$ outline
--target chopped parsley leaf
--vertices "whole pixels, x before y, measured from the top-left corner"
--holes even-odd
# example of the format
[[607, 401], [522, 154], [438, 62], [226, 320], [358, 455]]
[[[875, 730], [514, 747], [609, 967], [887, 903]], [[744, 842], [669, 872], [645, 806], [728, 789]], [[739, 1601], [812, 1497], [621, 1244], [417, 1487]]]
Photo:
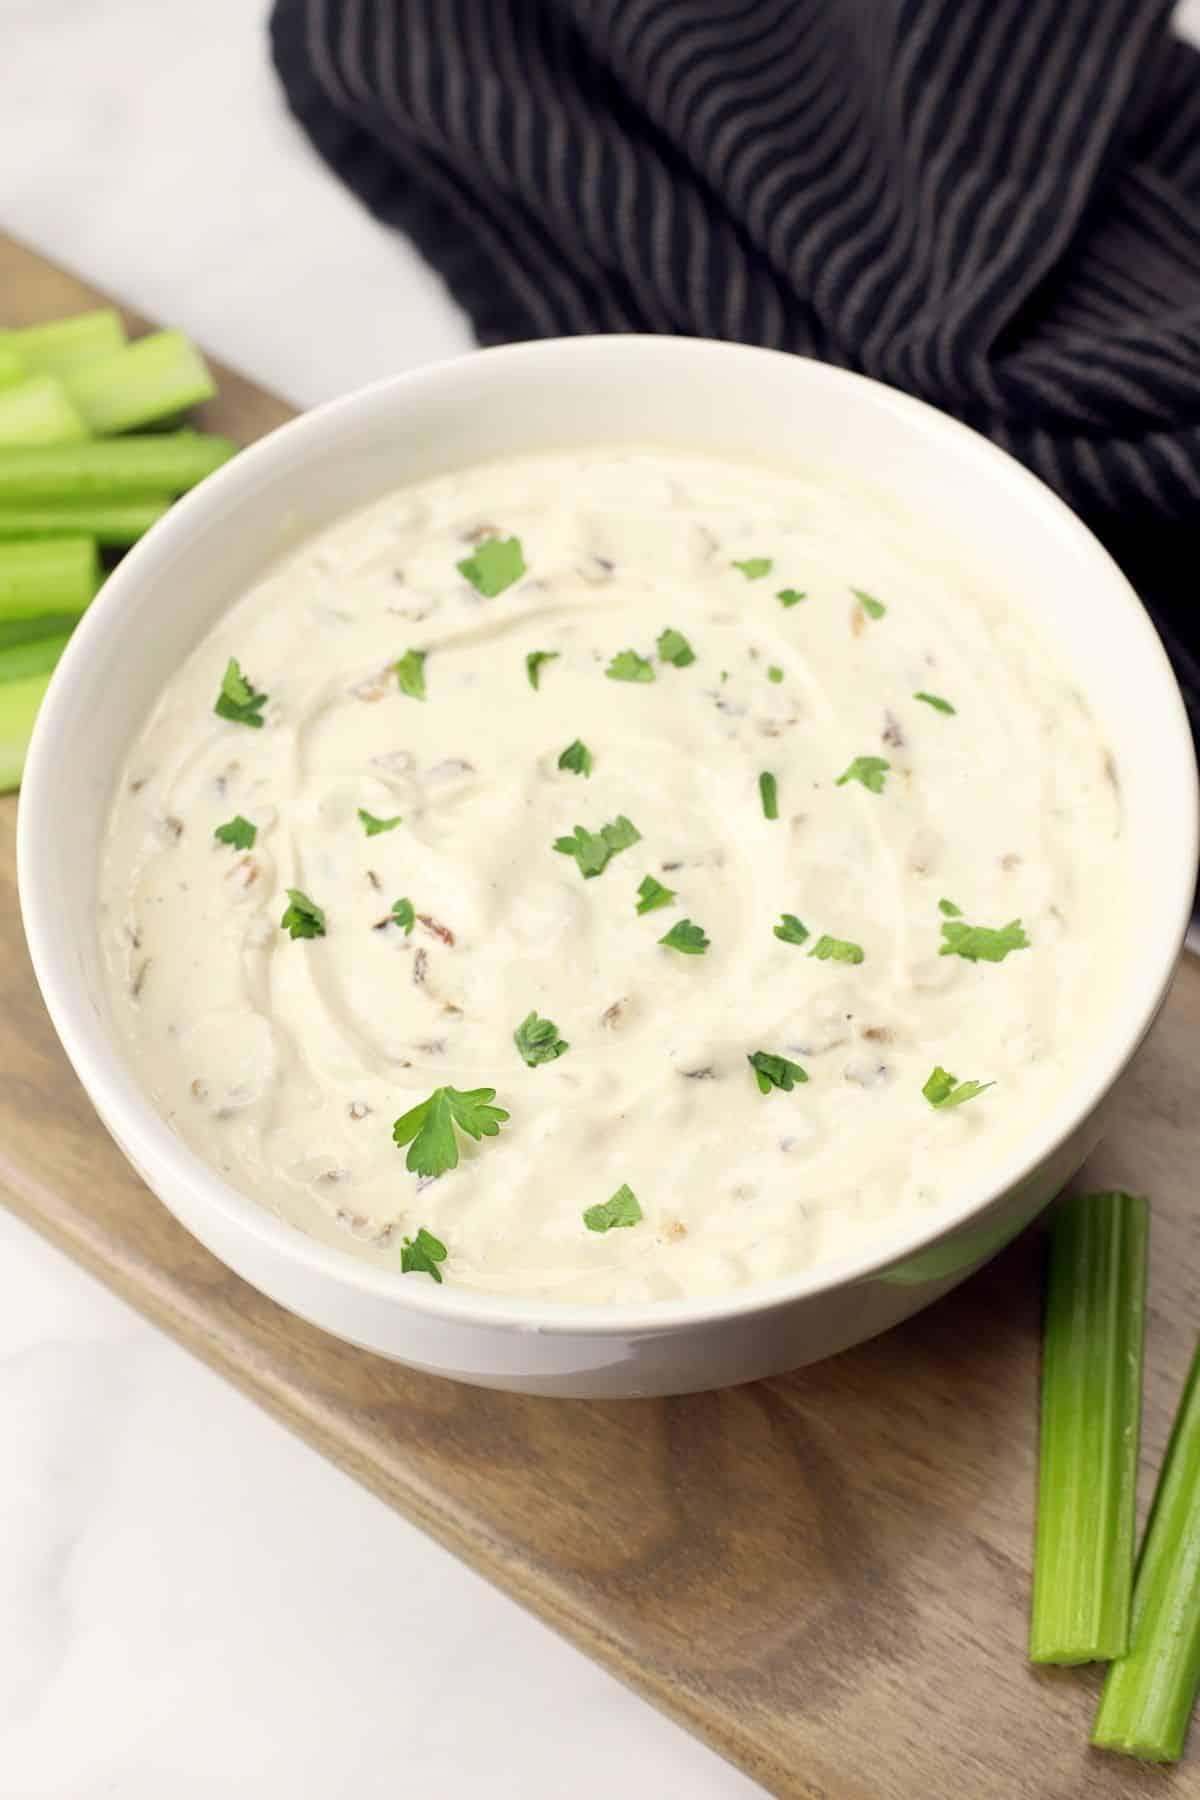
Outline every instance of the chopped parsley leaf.
[[747, 1056], [747, 1060], [754, 1071], [757, 1084], [761, 1093], [767, 1095], [774, 1088], [790, 1092], [797, 1083], [804, 1083], [808, 1081], [807, 1073], [801, 1066], [782, 1056], [760, 1050]]
[[253, 847], [257, 833], [257, 827], [238, 813], [230, 820], [214, 829], [214, 838], [239, 850], [248, 850]]
[[863, 590], [852, 588], [851, 591], [866, 614], [873, 620], [878, 620], [884, 617], [887, 609], [881, 602]]
[[810, 934], [808, 929], [794, 914], [782, 913], [780, 924], [774, 927], [774, 935], [782, 941], [796, 945], [804, 944]]
[[764, 817], [770, 821], [778, 819], [777, 781], [773, 773], [764, 771], [759, 775], [759, 788]]
[[685, 636], [674, 628], [666, 628], [657, 638], [657, 652], [662, 661], [680, 668], [688, 666], [696, 661], [695, 653]]
[[391, 911], [391, 920], [402, 928], [407, 936], [412, 933], [415, 922], [415, 911], [411, 900], [406, 897], [394, 901]]
[[790, 608], [803, 601], [807, 598], [806, 592], [789, 588], [777, 591], [776, 598], [786, 608]]
[[395, 664], [400, 691], [410, 697], [424, 700], [426, 696], [424, 668], [426, 653], [410, 648]]
[[974, 1080], [959, 1082], [955, 1076], [940, 1066], [935, 1067], [923, 1087], [922, 1093], [932, 1107], [939, 1109], [959, 1105], [977, 1096], [995, 1083]]
[[950, 702], [939, 696], [923, 691], [913, 693], [913, 699], [926, 704], [938, 712], [948, 715], [956, 715], [956, 709]]
[[495, 1099], [495, 1089], [487, 1087], [462, 1092], [451, 1085], [435, 1088], [429, 1097], [396, 1120], [393, 1129], [394, 1142], [399, 1146], [409, 1145], [405, 1167], [421, 1176], [437, 1176], [458, 1166], [460, 1156], [454, 1127], [477, 1141], [483, 1136], [494, 1137], [510, 1116], [508, 1112], [489, 1104]]
[[630, 1227], [642, 1220], [644, 1216], [638, 1200], [627, 1184], [622, 1184], [608, 1201], [590, 1206], [582, 1213], [583, 1220], [588, 1230], [599, 1233], [604, 1233], [613, 1228]]
[[637, 915], [643, 915], [668, 904], [676, 898], [676, 891], [668, 888], [651, 875], [646, 875], [639, 885], [636, 909]]
[[949, 917], [962, 917], [962, 909], [949, 899], [943, 898], [938, 901], [939, 909], [944, 916]]
[[553, 847], [557, 852], [575, 857], [581, 874], [585, 879], [598, 876], [604, 869], [613, 855], [639, 841], [641, 834], [624, 815], [618, 815], [617, 819], [603, 826], [599, 833], [591, 833], [578, 824], [572, 836], [564, 836], [554, 840]]
[[532, 688], [536, 691], [539, 686], [540, 668], [549, 661], [557, 659], [561, 653], [541, 650], [537, 650], [526, 655], [525, 662], [527, 677]]
[[589, 749], [581, 740], [576, 739], [560, 754], [557, 765], [559, 769], [581, 774], [585, 777], [590, 777], [592, 766], [592, 757]]
[[775, 684], [783, 683], [784, 675], [784, 671], [779, 665], [770, 665], [767, 670], [768, 680]]
[[446, 1260], [447, 1252], [445, 1245], [422, 1226], [418, 1231], [415, 1239], [404, 1237], [401, 1250], [401, 1269], [403, 1273], [419, 1272], [429, 1274], [439, 1285], [444, 1280], [438, 1264]]
[[605, 672], [609, 679], [627, 682], [646, 683], [653, 682], [655, 678], [652, 664], [632, 649], [626, 649], [615, 654]]
[[943, 922], [941, 929], [945, 941], [940, 948], [939, 955], [957, 955], [969, 961], [1002, 962], [1010, 952], [1030, 947], [1029, 940], [1018, 918], [999, 928], [967, 925], [956, 918]]
[[758, 580], [769, 574], [773, 566], [773, 559], [761, 557], [755, 557], [731, 562], [730, 566], [741, 571], [748, 581]]
[[878, 795], [883, 793], [886, 774], [891, 764], [885, 759], [872, 755], [856, 756], [846, 770], [837, 780], [835, 785], [840, 786], [856, 780], [870, 792]]
[[849, 941], [837, 939], [827, 934], [822, 934], [809, 952], [809, 956], [824, 961], [832, 960], [849, 964], [861, 964], [864, 960], [864, 952], [861, 946]]
[[402, 823], [402, 815], [397, 815], [386, 819], [377, 817], [364, 808], [358, 808], [357, 815], [364, 828], [366, 835], [371, 837], [393, 830]]
[[455, 567], [484, 598], [494, 598], [516, 582], [526, 571], [520, 540], [514, 536], [505, 539], [492, 535], [481, 542], [472, 555], [459, 561]]
[[280, 921], [281, 929], [288, 930], [292, 939], [308, 939], [326, 936], [325, 911], [300, 890], [288, 887], [286, 891], [289, 901]]
[[236, 658], [230, 657], [225, 670], [214, 706], [215, 713], [225, 719], [255, 728], [262, 728], [264, 722], [261, 713], [268, 698], [266, 693], [255, 689], [249, 679], [243, 673]]
[[517, 1028], [513, 1035], [516, 1046], [524, 1062], [531, 1068], [553, 1061], [566, 1052], [569, 1047], [568, 1043], [558, 1037], [558, 1028], [553, 1021], [540, 1017], [532, 1010]]
[[710, 941], [702, 927], [696, 925], [689, 919], [685, 918], [676, 922], [663, 937], [658, 940], [659, 944], [689, 955], [701, 955], [709, 948]]

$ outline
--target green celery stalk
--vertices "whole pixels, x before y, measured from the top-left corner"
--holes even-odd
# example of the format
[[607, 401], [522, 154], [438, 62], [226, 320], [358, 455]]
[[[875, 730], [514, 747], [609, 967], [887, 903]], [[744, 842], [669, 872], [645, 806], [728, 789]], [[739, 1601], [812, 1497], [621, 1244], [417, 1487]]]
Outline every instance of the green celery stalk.
[[1159, 1479], [1138, 1562], [1131, 1616], [1130, 1649], [1108, 1671], [1091, 1741], [1097, 1747], [1119, 1751], [1154, 1762], [1172, 1762], [1180, 1757], [1200, 1681], [1200, 1348], [1192, 1362]]
[[0, 504], [0, 542], [14, 538], [47, 538], [68, 535], [89, 535], [105, 547], [127, 547], [137, 541], [169, 508], [170, 498], [164, 494], [137, 498], [110, 500], [73, 501], [57, 504], [47, 502], [10, 505]]
[[85, 440], [89, 434], [84, 420], [73, 404], [58, 377], [51, 375], [38, 375], [0, 389], [0, 446], [53, 446]]
[[48, 673], [56, 665], [69, 637], [69, 632], [37, 638], [0, 650], [0, 684]]
[[141, 497], [148, 493], [178, 495], [198, 483], [235, 453], [236, 445], [228, 439], [184, 430], [67, 445], [0, 449], [0, 505]]
[[11, 791], [19, 786], [29, 742], [37, 712], [51, 677], [52, 670], [0, 684], [0, 792]]
[[0, 389], [9, 387], [26, 379], [29, 372], [27, 367], [15, 350], [11, 350], [6, 345], [0, 332]]
[[0, 331], [0, 347], [16, 354], [30, 372], [58, 373], [119, 349], [126, 340], [119, 314], [114, 309], [99, 309], [30, 327]]
[[90, 430], [99, 435], [121, 432], [168, 418], [212, 397], [217, 390], [205, 363], [188, 339], [179, 331], [161, 331], [146, 336], [110, 354], [77, 367], [63, 377], [71, 397]]
[[43, 638], [69, 635], [78, 620], [78, 613], [52, 613], [29, 618], [20, 618], [9, 620], [0, 619], [0, 657], [13, 647], [25, 645]]
[[1073, 1664], [1121, 1655], [1127, 1646], [1132, 1583], [1137, 1462], [1139, 1442], [1148, 1213], [1145, 1199], [1118, 1192], [1073, 1197], [1061, 1209], [1052, 1228], [1043, 1356], [1041, 1451], [1030, 1651], [1034, 1663]]
[[79, 615], [87, 608], [101, 581], [95, 540], [84, 537], [0, 543], [0, 622], [36, 619], [49, 615]]

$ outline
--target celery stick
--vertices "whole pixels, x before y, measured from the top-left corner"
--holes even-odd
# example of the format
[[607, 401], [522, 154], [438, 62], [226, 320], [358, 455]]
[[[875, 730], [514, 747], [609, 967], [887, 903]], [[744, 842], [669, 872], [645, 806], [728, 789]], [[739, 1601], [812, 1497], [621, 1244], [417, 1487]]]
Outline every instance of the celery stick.
[[127, 547], [136, 541], [169, 509], [170, 499], [166, 494], [129, 499], [31, 503], [20, 505], [0, 504], [0, 542], [13, 538], [44, 538], [80, 534], [94, 537], [100, 545], [111, 547]]
[[237, 446], [226, 438], [181, 431], [59, 446], [0, 450], [0, 504], [73, 501], [140, 496], [152, 492], [176, 495], [195, 485], [234, 454]]
[[125, 341], [123, 327], [119, 316], [114, 309], [101, 309], [30, 327], [0, 331], [0, 347], [13, 351], [31, 372], [58, 373], [119, 349]]
[[34, 617], [9, 620], [0, 619], [0, 657], [14, 647], [26, 645], [42, 638], [69, 635], [78, 620], [78, 615], [71, 613], [52, 613]]
[[0, 390], [0, 446], [52, 446], [84, 440], [89, 436], [86, 424], [68, 396], [59, 378], [52, 375], [38, 375]]
[[1145, 1200], [1119, 1192], [1074, 1197], [1062, 1207], [1052, 1229], [1043, 1357], [1041, 1452], [1030, 1652], [1033, 1662], [1072, 1664], [1120, 1655], [1127, 1646], [1132, 1579], [1148, 1221]]
[[78, 537], [0, 544], [0, 621], [25, 620], [50, 615], [79, 615], [85, 610], [99, 586], [100, 576], [95, 542], [90, 538]]
[[71, 634], [67, 632], [33, 639], [6, 649], [0, 649], [0, 684], [46, 673], [54, 668]]
[[1176, 1761], [1180, 1756], [1200, 1681], [1200, 1348], [1193, 1360], [1173, 1427], [1138, 1562], [1131, 1617], [1130, 1649], [1108, 1672], [1091, 1740], [1097, 1747], [1119, 1751], [1154, 1762]]
[[26, 379], [29, 372], [27, 367], [16, 352], [7, 348], [3, 340], [3, 334], [0, 334], [0, 389], [6, 388]]
[[53, 672], [47, 672], [0, 684], [0, 792], [9, 791], [19, 786], [29, 742], [37, 712]]
[[214, 396], [216, 387], [203, 360], [182, 332], [161, 330], [71, 371], [63, 377], [71, 397], [90, 430], [97, 434], [121, 432], [167, 418]]

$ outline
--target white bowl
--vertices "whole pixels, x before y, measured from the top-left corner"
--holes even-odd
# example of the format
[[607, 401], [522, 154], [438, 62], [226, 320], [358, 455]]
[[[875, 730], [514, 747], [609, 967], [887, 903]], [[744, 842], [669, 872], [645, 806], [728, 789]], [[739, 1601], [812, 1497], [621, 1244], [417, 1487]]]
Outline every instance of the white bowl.
[[[35, 970], [57, 1032], [102, 1121], [156, 1194], [211, 1251], [266, 1295], [342, 1338], [423, 1369], [490, 1386], [578, 1397], [673, 1393], [749, 1380], [822, 1358], [886, 1328], [944, 1293], [1021, 1229], [1076, 1171], [1098, 1137], [1102, 1105], [1160, 1006], [1182, 943], [1197, 867], [1197, 785], [1191, 740], [1179, 692], [1154, 630], [1132, 590], [1101, 546], [1045, 486], [982, 438], [921, 403], [863, 378], [779, 353], [697, 340], [615, 336], [543, 342], [482, 352], [374, 385], [293, 421], [238, 457], [172, 510], [124, 560], [76, 629], [39, 716], [20, 801], [20, 899]], [[640, 438], [739, 454], [796, 454], [885, 489], [938, 531], [949, 531], [1019, 601], [1026, 600], [1084, 690], [1114, 751], [1124, 796], [1138, 899], [1109, 1020], [1095, 1041], [1079, 1044], [1078, 1078], [1021, 1144], [934, 1218], [885, 1237], [868, 1253], [712, 1298], [607, 1307], [517, 1301], [411, 1281], [312, 1241], [236, 1191], [176, 1136], [149, 1102], [115, 1044], [104, 997], [97, 931], [97, 854], [117, 770], [146, 713], [175, 669], [227, 605], [287, 543], [391, 488], [452, 466], [515, 451]]]

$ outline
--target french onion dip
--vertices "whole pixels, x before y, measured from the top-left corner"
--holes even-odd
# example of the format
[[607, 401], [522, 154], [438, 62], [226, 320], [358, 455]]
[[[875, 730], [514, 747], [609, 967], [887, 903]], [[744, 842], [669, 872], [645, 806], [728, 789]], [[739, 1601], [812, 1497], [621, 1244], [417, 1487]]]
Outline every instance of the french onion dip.
[[1036, 597], [997, 593], [957, 547], [878, 496], [808, 472], [636, 445], [526, 456], [443, 475], [376, 501], [288, 554], [231, 608], [169, 683], [127, 758], [105, 836], [101, 923], [112, 1010], [137, 1076], [176, 1132], [237, 1188], [318, 1239], [424, 1280], [557, 1301], [622, 1302], [705, 1294], [802, 1270], [927, 1220], [1004, 1157], [1062, 1093], [1105, 1015], [1125, 926], [1126, 858], [1118, 777], [1088, 705], [1036, 634]]

